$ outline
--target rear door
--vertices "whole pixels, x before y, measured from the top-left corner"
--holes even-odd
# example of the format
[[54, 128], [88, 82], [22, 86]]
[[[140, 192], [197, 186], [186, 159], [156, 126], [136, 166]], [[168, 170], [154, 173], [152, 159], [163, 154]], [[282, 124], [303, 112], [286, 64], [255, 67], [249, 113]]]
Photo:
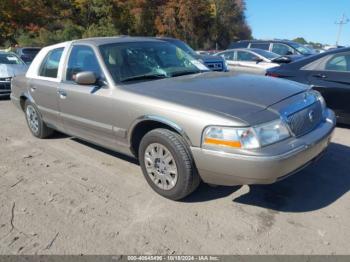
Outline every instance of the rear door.
[[58, 74], [64, 47], [60, 47], [51, 50], [47, 53], [41, 64], [38, 69], [37, 75], [29, 77], [29, 91], [36, 105], [41, 113], [44, 122], [58, 129], [63, 128], [58, 118], [59, 112], [57, 94], [59, 84], [60, 80]]
[[111, 90], [108, 86], [99, 87], [97, 84], [93, 85], [79, 85], [74, 80], [77, 73], [88, 71], [94, 72], [97, 79], [104, 79], [101, 68], [93, 48], [87, 45], [73, 45], [70, 52], [63, 80], [59, 87], [59, 101], [60, 113], [64, 126], [65, 132], [71, 135], [75, 136], [109, 147], [113, 146], [115, 139], [113, 135], [113, 127], [112, 120], [118, 112], [113, 112], [114, 105], [114, 101], [110, 98]]
[[338, 118], [343, 119], [350, 123], [350, 52], [346, 52], [344, 53], [340, 53], [327, 56], [321, 59], [321, 60], [315, 68], [309, 72], [308, 79], [313, 88], [321, 92], [325, 99], [329, 107], [336, 111]]

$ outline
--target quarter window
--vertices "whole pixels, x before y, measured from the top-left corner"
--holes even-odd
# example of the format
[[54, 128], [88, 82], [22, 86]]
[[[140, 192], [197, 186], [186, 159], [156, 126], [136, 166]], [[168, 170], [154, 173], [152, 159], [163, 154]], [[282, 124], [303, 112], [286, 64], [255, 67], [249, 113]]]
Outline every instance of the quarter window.
[[41, 66], [39, 75], [42, 76], [52, 78], [57, 78], [58, 73], [58, 69], [60, 61], [64, 48], [58, 48], [50, 51], [45, 58]]
[[350, 54], [346, 54], [348, 55], [340, 55], [334, 56], [327, 62], [325, 66], [325, 70], [332, 71], [341, 71], [350, 72]]
[[90, 47], [81, 45], [82, 46], [76, 45], [78, 46], [73, 46], [69, 59], [66, 74], [66, 80], [69, 81], [74, 81], [77, 73], [87, 71], [94, 72], [97, 78], [101, 77], [101, 69], [99, 65], [98, 61], [93, 50]]

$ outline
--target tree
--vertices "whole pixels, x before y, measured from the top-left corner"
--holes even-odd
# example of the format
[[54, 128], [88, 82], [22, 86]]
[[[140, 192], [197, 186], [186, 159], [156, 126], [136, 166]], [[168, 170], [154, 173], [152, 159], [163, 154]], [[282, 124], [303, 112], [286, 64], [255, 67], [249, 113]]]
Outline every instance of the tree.
[[305, 45], [303, 44], [307, 44], [307, 42], [303, 37], [299, 37], [292, 40], [292, 41]]
[[245, 20], [244, 13], [245, 7], [244, 0], [34, 0], [1, 0], [0, 5], [0, 45], [7, 43], [19, 43], [23, 45], [45, 45], [84, 37], [124, 35], [131, 35], [154, 36], [158, 35], [175, 37], [185, 41], [195, 48], [214, 48], [216, 43], [223, 49], [232, 41], [251, 37], [251, 31]]
[[251, 31], [249, 27], [246, 23], [244, 13], [245, 5], [243, 0], [213, 0], [212, 2], [213, 10], [215, 18], [215, 41], [219, 46], [219, 48], [226, 48], [232, 41], [236, 41], [242, 39], [247, 39], [251, 38]]

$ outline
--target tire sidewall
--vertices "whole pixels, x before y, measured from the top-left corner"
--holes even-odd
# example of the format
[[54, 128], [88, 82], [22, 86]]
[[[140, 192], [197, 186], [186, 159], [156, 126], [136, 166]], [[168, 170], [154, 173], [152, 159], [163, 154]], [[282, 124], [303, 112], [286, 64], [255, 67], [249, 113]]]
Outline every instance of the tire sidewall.
[[[159, 134], [149, 133], [142, 139], [139, 150], [139, 161], [144, 175], [148, 183], [152, 188], [155, 191], [159, 194], [167, 198], [175, 200], [182, 198], [183, 197], [178, 197], [183, 194], [183, 190], [186, 186], [186, 179], [188, 179], [188, 176], [192, 176], [192, 170], [187, 168], [185, 164], [184, 165], [184, 160], [176, 149], [176, 147], [171, 140], [166, 137]], [[146, 169], [145, 165], [144, 156], [146, 148], [153, 143], [158, 143], [162, 145], [168, 149], [173, 156], [177, 167], [178, 176], [176, 184], [172, 189], [168, 190], [164, 190], [155, 185], [151, 178], [149, 176]], [[185, 147], [186, 155], [188, 152]], [[182, 142], [180, 143], [184, 146]]]
[[[35, 105], [28, 100], [25, 103], [25, 116], [27, 124], [27, 125], [31, 133], [36, 137], [40, 138], [42, 136], [43, 126], [43, 122], [40, 113]], [[29, 120], [27, 114], [27, 107], [30, 106], [36, 111], [36, 112], [38, 119], [38, 132], [35, 133], [30, 127]]]

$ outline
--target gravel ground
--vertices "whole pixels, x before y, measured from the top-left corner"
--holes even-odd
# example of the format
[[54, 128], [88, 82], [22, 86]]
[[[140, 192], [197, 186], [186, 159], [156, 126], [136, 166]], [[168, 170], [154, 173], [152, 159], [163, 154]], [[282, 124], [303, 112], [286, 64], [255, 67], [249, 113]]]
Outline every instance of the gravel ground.
[[25, 123], [24, 115], [7, 100], [0, 100], [0, 254], [350, 254], [350, 155], [350, 127], [337, 128], [329, 149], [322, 159], [299, 173], [281, 182], [269, 186], [211, 187], [203, 184], [194, 194], [181, 202], [168, 201], [154, 193], [147, 184], [136, 161], [124, 156], [60, 134], [46, 140], [38, 140], [31, 135]]

